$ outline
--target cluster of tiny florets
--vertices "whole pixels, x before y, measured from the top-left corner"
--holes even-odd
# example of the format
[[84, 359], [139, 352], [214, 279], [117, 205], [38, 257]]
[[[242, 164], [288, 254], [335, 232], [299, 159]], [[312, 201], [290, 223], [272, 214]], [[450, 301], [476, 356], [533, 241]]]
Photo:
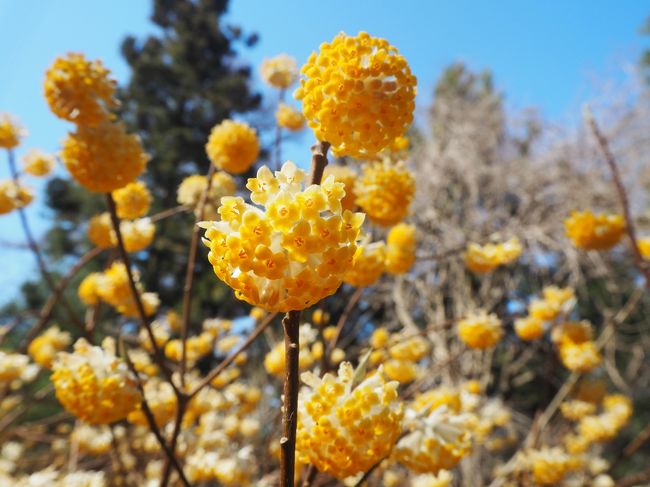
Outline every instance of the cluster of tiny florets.
[[[232, 176], [225, 172], [219, 171], [213, 175], [204, 208], [203, 219], [212, 220], [218, 219], [218, 207], [220, 206], [222, 197], [234, 195], [236, 190], [236, 183]], [[203, 175], [191, 175], [184, 179], [179, 186], [177, 193], [177, 200], [179, 204], [187, 206], [194, 210], [195, 217], [200, 218], [200, 206], [201, 198], [207, 186], [207, 177]]]
[[40, 177], [45, 176], [52, 172], [56, 164], [56, 158], [51, 154], [46, 153], [37, 149], [32, 149], [23, 156], [23, 168], [26, 173], [33, 176]]
[[206, 152], [209, 158], [216, 167], [225, 171], [235, 174], [240, 174], [246, 172], [256, 161], [260, 151], [260, 145], [256, 132], [246, 123], [229, 120], [225, 120], [214, 127], [211, 132], [206, 147]]
[[33, 192], [20, 183], [17, 184], [14, 180], [5, 180], [0, 182], [0, 215], [8, 213], [16, 209], [22, 208], [28, 205], [33, 199]]
[[260, 67], [260, 73], [263, 80], [272, 87], [282, 90], [286, 89], [296, 82], [299, 74], [296, 59], [286, 54], [281, 54], [272, 58], [264, 60]]
[[0, 148], [7, 149], [12, 149], [20, 144], [20, 139], [26, 135], [26, 131], [22, 128], [16, 120], [8, 114], [2, 113], [0, 116]]
[[280, 103], [275, 114], [277, 126], [296, 132], [300, 130], [305, 126], [305, 119], [303, 115], [300, 111], [285, 103]]
[[136, 181], [130, 183], [123, 187], [113, 192], [113, 197], [115, 201], [117, 214], [119, 218], [126, 219], [135, 219], [146, 215], [149, 210], [151, 204], [152, 198], [151, 194], [144, 183], [140, 181]]
[[568, 219], [564, 222], [566, 233], [576, 247], [582, 248], [588, 250], [606, 250], [616, 245], [621, 239], [625, 231], [626, 225], [625, 221], [622, 215], [601, 213], [595, 214], [588, 210], [582, 212], [574, 211]]
[[477, 273], [484, 273], [489, 272], [502, 265], [508, 264], [514, 261], [521, 255], [522, 249], [521, 244], [517, 238], [513, 238], [503, 243], [489, 243], [484, 245], [480, 245], [476, 243], [470, 243], [464, 255], [466, 267], [471, 271]]
[[501, 320], [494, 314], [488, 314], [485, 310], [470, 314], [458, 322], [458, 334], [460, 339], [468, 346], [475, 349], [484, 349], [494, 347], [501, 339], [503, 335], [503, 328]]

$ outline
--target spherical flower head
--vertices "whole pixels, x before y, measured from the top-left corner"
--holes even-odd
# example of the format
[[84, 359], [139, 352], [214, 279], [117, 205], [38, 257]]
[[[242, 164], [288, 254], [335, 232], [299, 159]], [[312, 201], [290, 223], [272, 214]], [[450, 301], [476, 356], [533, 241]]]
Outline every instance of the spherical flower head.
[[71, 342], [71, 337], [69, 333], [61, 330], [58, 326], [53, 326], [37, 337], [29, 343], [28, 351], [29, 355], [33, 358], [36, 363], [45, 368], [50, 368], [56, 354], [66, 348]]
[[129, 371], [126, 363], [115, 355], [114, 348], [109, 342], [105, 341], [103, 347], [91, 346], [83, 337], [75, 343], [73, 353], [60, 352], [52, 365], [53, 372], [51, 379], [54, 385], [57, 398], [64, 408], [79, 419], [91, 424], [109, 424], [123, 419], [140, 403], [140, 395], [137, 389], [135, 379]]
[[499, 266], [513, 262], [519, 257], [522, 251], [522, 246], [517, 238], [513, 238], [503, 243], [490, 243], [483, 245], [472, 243], [468, 245], [465, 255], [465, 263], [467, 268], [471, 271], [477, 273], [485, 273], [490, 272]]
[[37, 149], [31, 149], [23, 158], [23, 170], [28, 174], [33, 176], [40, 177], [50, 174], [56, 165], [56, 158], [51, 154], [46, 153]]
[[349, 362], [344, 362], [339, 366], [338, 377], [328, 372], [322, 379], [309, 372], [303, 374], [302, 379], [308, 387], [304, 389], [299, 396], [296, 452], [298, 461], [312, 464], [320, 471], [341, 479], [366, 471], [379, 461], [387, 456], [400, 435], [403, 412], [397, 393], [398, 382], [386, 382], [381, 370], [367, 378], [355, 387], [353, 383], [354, 372]]
[[574, 211], [568, 219], [564, 222], [566, 234], [572, 241], [575, 246], [587, 250], [607, 250], [619, 243], [625, 231], [626, 224], [622, 215], [601, 213], [595, 214], [588, 210], [582, 212]]
[[116, 238], [113, 229], [110, 214], [106, 212], [91, 217], [88, 223], [87, 234], [89, 240], [96, 246], [102, 248], [109, 248], [115, 245]]
[[111, 117], [110, 110], [117, 107], [118, 103], [114, 96], [116, 85], [116, 81], [110, 77], [110, 71], [104, 67], [100, 60], [87, 60], [82, 53], [70, 53], [65, 56], [57, 58], [47, 71], [44, 86], [45, 97], [53, 113], [58, 117], [80, 125], [95, 126]]
[[29, 364], [29, 356], [17, 353], [10, 353], [0, 350], [0, 385], [7, 387], [14, 381], [19, 379], [25, 381], [30, 381], [34, 379], [38, 371], [38, 367], [32, 364]]
[[81, 282], [78, 289], [78, 295], [81, 301], [88, 306], [95, 306], [100, 300], [100, 295], [99, 288], [103, 275], [98, 272], [92, 272], [85, 277]]
[[116, 211], [119, 218], [124, 219], [134, 219], [139, 218], [147, 214], [151, 204], [152, 198], [151, 194], [144, 183], [140, 181], [136, 181], [128, 184], [112, 193], [116, 206]]
[[[232, 176], [225, 172], [219, 171], [214, 174], [205, 205], [203, 219], [214, 220], [219, 219], [218, 212], [218, 208], [222, 197], [235, 195], [236, 189], [236, 183]], [[177, 199], [178, 203], [192, 208], [196, 217], [200, 219], [200, 204], [203, 193], [207, 185], [207, 177], [202, 175], [191, 175], [184, 179], [179, 186], [177, 193]]]
[[354, 192], [354, 185], [358, 175], [354, 170], [347, 166], [334, 165], [328, 164], [325, 169], [323, 178], [326, 178], [331, 175], [334, 176], [335, 181], [344, 184], [345, 195], [341, 201], [343, 209], [353, 211], [356, 207], [356, 195]]
[[637, 241], [637, 245], [641, 254], [645, 260], [650, 259], [650, 237], [646, 236], [646, 237], [639, 238]]
[[430, 473], [435, 474], [443, 469], [452, 469], [470, 450], [470, 432], [468, 427], [470, 420], [470, 415], [453, 413], [445, 406], [441, 406], [424, 415], [424, 416], [409, 408], [406, 413], [405, 422], [409, 432], [399, 440], [393, 451], [392, 458], [416, 473]]
[[32, 191], [23, 185], [12, 180], [0, 181], [0, 215], [8, 213], [16, 209], [26, 207], [33, 199], [33, 195]]
[[155, 233], [155, 225], [152, 223], [150, 218], [143, 218], [133, 221], [120, 221], [120, 229], [126, 251], [130, 253], [138, 252], [148, 247], [153, 240]]
[[530, 450], [527, 454], [527, 461], [535, 482], [541, 485], [557, 485], [561, 482], [571, 469], [571, 458], [561, 448], [557, 447], [551, 448], [545, 447], [538, 450]]
[[602, 358], [594, 342], [592, 341], [593, 331], [591, 324], [585, 320], [580, 322], [566, 322], [557, 327], [553, 330], [552, 339], [558, 346], [560, 358], [564, 366], [570, 370], [576, 372], [585, 373], [591, 371], [601, 363]]
[[89, 455], [101, 455], [109, 452], [112, 444], [112, 439], [111, 430], [106, 426], [94, 426], [78, 422], [70, 434], [70, 440], [77, 444], [80, 452]]
[[240, 174], [246, 172], [254, 163], [258, 157], [260, 150], [260, 145], [255, 130], [251, 128], [247, 123], [230, 120], [225, 120], [214, 127], [211, 132], [206, 147], [206, 152], [209, 158], [216, 167], [233, 174]]
[[344, 274], [343, 281], [351, 286], [364, 287], [374, 284], [385, 270], [386, 251], [384, 242], [379, 241], [358, 247], [351, 266]]
[[204, 222], [200, 225], [207, 229], [204, 242], [210, 248], [209, 259], [217, 276], [235, 290], [235, 297], [271, 312], [282, 312], [304, 309], [333, 294], [340, 285], [345, 271], [349, 268], [357, 248], [356, 242], [363, 219], [363, 214], [343, 211], [340, 202], [343, 196], [342, 184], [336, 183], [332, 177], [326, 179], [322, 185], [312, 185], [303, 189], [304, 172], [288, 161], [275, 175], [266, 167], [260, 168], [256, 178], [249, 179], [247, 184], [254, 206], [237, 197], [225, 197], [219, 210], [221, 222]]
[[387, 377], [391, 380], [397, 381], [401, 384], [407, 384], [412, 382], [421, 376], [422, 370], [418, 365], [410, 361], [393, 359], [390, 359], [382, 364], [383, 370]]
[[543, 337], [545, 330], [543, 320], [540, 319], [534, 316], [528, 316], [516, 319], [514, 323], [514, 328], [517, 335], [524, 341], [533, 341]]
[[276, 122], [278, 126], [294, 132], [300, 131], [305, 126], [305, 119], [300, 111], [285, 103], [280, 103], [275, 114]]
[[592, 403], [575, 399], [571, 400], [565, 401], [560, 404], [560, 411], [565, 418], [570, 421], [578, 421], [583, 417], [595, 413], [597, 407]]
[[20, 144], [20, 139], [26, 135], [26, 131], [21, 127], [15, 119], [8, 114], [2, 113], [0, 116], [0, 148], [7, 149], [12, 149], [16, 147]]
[[[126, 316], [133, 317], [138, 316], [138, 310], [130, 286], [126, 266], [121, 262], [114, 262], [102, 275], [97, 284], [97, 292], [102, 300], [108, 303], [115, 308], [120, 313]], [[159, 299], [155, 293], [150, 293], [142, 292], [142, 286], [139, 280], [139, 274], [133, 270], [133, 275], [136, 282], [136, 286], [141, 294], [140, 295], [143, 306], [147, 315], [153, 314], [159, 306]]]
[[424, 358], [428, 353], [430, 349], [428, 341], [424, 337], [417, 335], [406, 338], [397, 334], [393, 340], [397, 342], [389, 347], [388, 352], [391, 357], [395, 359], [416, 362]]
[[415, 260], [415, 249], [416, 245], [415, 236], [416, 231], [415, 226], [410, 224], [401, 223], [391, 228], [387, 237], [386, 266], [386, 270], [392, 274], [398, 275], [408, 272], [412, 266]]
[[485, 349], [493, 347], [500, 341], [503, 335], [503, 329], [501, 320], [494, 314], [490, 314], [482, 310], [476, 313], [473, 313], [458, 322], [458, 330], [459, 338], [469, 347], [475, 349]]
[[408, 215], [409, 207], [415, 191], [415, 180], [412, 174], [402, 162], [393, 163], [386, 160], [380, 162], [370, 163], [364, 166], [362, 175], [355, 181], [354, 192], [357, 196], [356, 203], [368, 216], [372, 223], [386, 227], [395, 225], [401, 221]]
[[283, 90], [286, 89], [296, 82], [299, 74], [296, 59], [286, 54], [281, 54], [272, 58], [264, 60], [260, 67], [260, 73], [263, 80], [272, 87]]
[[123, 124], [106, 121], [96, 126], [78, 126], [76, 132], [70, 133], [63, 143], [61, 158], [75, 180], [90, 191], [105, 193], [114, 191], [125, 186], [136, 179], [144, 170], [150, 156], [144, 152], [139, 137], [127, 133]]
[[416, 82], [404, 57], [399, 54], [397, 49], [386, 41], [361, 32], [355, 37], [340, 33], [329, 43], [323, 43], [318, 53], [313, 52], [301, 70], [304, 77], [294, 96], [303, 103], [303, 112], [318, 140], [331, 142], [333, 153], [338, 156], [350, 156], [361, 159], [371, 158], [405, 132], [411, 123], [415, 106]]

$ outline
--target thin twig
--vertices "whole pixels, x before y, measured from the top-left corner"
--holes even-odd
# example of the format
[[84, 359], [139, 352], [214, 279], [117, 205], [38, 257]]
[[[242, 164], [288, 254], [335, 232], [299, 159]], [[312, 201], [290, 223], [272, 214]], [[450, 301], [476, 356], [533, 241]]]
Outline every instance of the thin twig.
[[295, 454], [297, 419], [297, 408], [299, 384], [299, 332], [301, 311], [289, 311], [282, 321], [285, 340], [285, 371], [282, 418], [282, 427], [283, 435], [280, 441], [281, 451], [281, 460], [280, 483], [281, 487], [293, 487], [295, 472]]
[[185, 205], [180, 205], [175, 207], [162, 211], [153, 215], [149, 218], [152, 223], [155, 223], [180, 213], [186, 212], [190, 210], [190, 207]]

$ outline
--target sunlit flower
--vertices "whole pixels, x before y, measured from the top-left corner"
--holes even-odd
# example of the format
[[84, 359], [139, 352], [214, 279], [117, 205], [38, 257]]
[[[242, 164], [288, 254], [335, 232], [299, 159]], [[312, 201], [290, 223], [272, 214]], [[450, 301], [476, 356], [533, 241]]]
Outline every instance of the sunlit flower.
[[577, 421], [583, 417], [592, 414], [596, 411], [596, 406], [592, 403], [575, 399], [571, 400], [560, 403], [560, 410], [563, 416], [570, 421]]
[[[314, 362], [322, 357], [322, 350], [320, 342], [315, 342], [317, 335], [317, 331], [307, 323], [300, 326], [299, 334], [300, 338], [299, 343], [300, 347], [299, 362], [299, 369], [302, 371], [307, 370], [312, 366]], [[285, 349], [283, 341], [276, 344], [265, 357], [264, 362], [264, 366], [267, 372], [278, 377], [282, 377], [285, 371]]]
[[353, 381], [354, 372], [349, 362], [342, 362], [337, 377], [328, 372], [322, 379], [309, 372], [303, 373], [302, 378], [308, 387], [300, 391], [296, 451], [298, 461], [315, 465], [318, 470], [342, 479], [367, 470], [390, 453], [401, 432], [402, 410], [398, 401], [397, 382], [386, 382], [381, 370], [354, 386]]
[[393, 142], [396, 137], [404, 133], [412, 121], [415, 104], [416, 82], [405, 59], [385, 40], [361, 32], [355, 37], [340, 33], [329, 43], [323, 43], [318, 53], [313, 52], [300, 72], [305, 76], [294, 96], [303, 102], [303, 112], [318, 140], [331, 142], [334, 155], [342, 156], [346, 155], [363, 159], [371, 157]]
[[522, 246], [517, 238], [512, 238], [505, 242], [501, 243], [480, 245], [475, 243], [470, 243], [467, 248], [465, 255], [465, 263], [467, 268], [471, 271], [477, 273], [485, 273], [494, 270], [496, 267], [510, 263], [516, 260], [520, 255], [522, 251]]
[[33, 195], [32, 191], [23, 185], [12, 180], [0, 181], [0, 214], [6, 214], [16, 209], [26, 207], [33, 199]]
[[318, 307], [312, 314], [312, 322], [314, 325], [321, 326], [328, 324], [330, 319], [330, 314], [322, 309]]
[[344, 273], [343, 280], [347, 284], [358, 287], [363, 287], [372, 285], [377, 281], [385, 269], [385, 261], [386, 255], [384, 243], [380, 241], [364, 245], [358, 248], [352, 264], [348, 270]]
[[546, 447], [538, 450], [531, 450], [527, 452], [526, 458], [534, 479], [538, 484], [545, 485], [558, 485], [570, 471], [571, 467], [571, 458], [561, 448], [557, 447], [551, 448]]
[[580, 322], [566, 322], [554, 329], [552, 337], [554, 342], [558, 345], [560, 358], [564, 366], [570, 370], [576, 372], [585, 373], [590, 371], [599, 365], [602, 359], [596, 345], [592, 340], [593, 331], [590, 323], [585, 321]]
[[113, 230], [110, 214], [105, 212], [94, 216], [88, 221], [87, 235], [90, 241], [96, 246], [102, 248], [109, 248], [115, 246], [115, 236]]
[[15, 119], [8, 114], [2, 113], [0, 116], [0, 148], [8, 149], [12, 149], [20, 144], [20, 139], [26, 135], [26, 131], [21, 127]]
[[632, 415], [633, 410], [632, 401], [627, 397], [621, 394], [606, 395], [602, 402], [603, 410], [600, 414], [585, 416], [580, 419], [578, 425], [578, 433], [590, 442], [604, 442], [609, 441], [615, 437], [618, 433], [628, 422]]
[[[163, 427], [174, 418], [176, 412], [177, 404], [176, 396], [172, 387], [169, 383], [156, 378], [151, 378], [144, 384], [144, 396], [151, 411], [158, 427]], [[127, 416], [127, 420], [131, 423], [142, 426], [148, 426], [148, 422], [141, 408], [141, 403], [138, 402], [135, 407]]]
[[81, 282], [78, 289], [78, 295], [83, 303], [89, 306], [95, 305], [99, 302], [100, 298], [99, 288], [102, 277], [102, 274], [98, 272], [92, 272], [85, 277]]
[[90, 455], [101, 455], [107, 453], [111, 449], [112, 441], [112, 437], [110, 429], [105, 425], [95, 426], [79, 422], [75, 426], [71, 433], [70, 440], [78, 446], [80, 453]]
[[272, 87], [283, 90], [291, 86], [298, 79], [298, 71], [296, 59], [286, 54], [281, 54], [272, 58], [264, 60], [260, 67], [260, 73], [263, 80]]
[[528, 316], [516, 319], [514, 323], [514, 328], [517, 335], [524, 341], [531, 341], [536, 340], [542, 337], [545, 331], [544, 322], [535, 316]]
[[309, 307], [339, 289], [344, 273], [350, 265], [356, 249], [356, 241], [364, 215], [342, 210], [340, 202], [343, 195], [342, 185], [330, 177], [319, 186], [314, 184], [302, 190], [305, 173], [288, 161], [274, 177], [268, 167], [262, 167], [255, 178], [249, 179], [247, 186], [251, 191], [251, 200], [265, 209], [245, 203], [242, 198], [232, 197], [223, 198], [220, 210], [221, 222], [205, 222], [201, 225], [207, 229], [204, 241], [210, 249], [209, 259], [217, 276], [235, 290], [236, 297], [267, 310], [283, 312]]
[[135, 219], [146, 215], [149, 210], [152, 198], [151, 194], [144, 183], [140, 181], [135, 181], [117, 190], [112, 193], [116, 206], [116, 211], [119, 218], [126, 219]]
[[403, 360], [390, 359], [382, 364], [384, 372], [389, 379], [399, 382], [401, 384], [408, 384], [419, 378], [423, 370], [414, 362]]
[[240, 174], [246, 172], [256, 160], [259, 154], [260, 148], [259, 141], [255, 131], [246, 123], [229, 120], [225, 120], [214, 127], [211, 132], [206, 147], [206, 151], [209, 158], [216, 167], [225, 171], [235, 174]]
[[48, 175], [54, 168], [56, 164], [56, 158], [51, 154], [46, 153], [37, 149], [31, 149], [28, 153], [23, 156], [23, 168], [26, 174], [39, 177]]
[[356, 195], [354, 192], [354, 185], [358, 175], [354, 170], [347, 166], [336, 165], [328, 164], [325, 169], [323, 178], [327, 178], [329, 175], [333, 175], [336, 182], [343, 183], [344, 185], [345, 195], [341, 201], [343, 209], [353, 211], [356, 207]]
[[87, 189], [96, 192], [111, 192], [123, 187], [137, 178], [144, 170], [150, 156], [144, 152], [139, 137], [127, 133], [123, 124], [106, 121], [94, 127], [80, 126], [63, 141], [61, 157], [65, 165], [75, 180]]
[[466, 317], [458, 322], [458, 331], [459, 337], [465, 344], [471, 348], [480, 349], [490, 348], [496, 345], [501, 339], [503, 335], [503, 329], [501, 320], [494, 314], [489, 314], [483, 310], [478, 312], [470, 314]]
[[133, 221], [120, 221], [120, 229], [126, 251], [130, 253], [140, 251], [148, 247], [151, 243], [155, 234], [155, 225], [152, 223], [150, 218], [143, 218]]
[[66, 348], [71, 342], [71, 337], [69, 333], [61, 330], [57, 325], [49, 328], [43, 333], [35, 338], [29, 345], [28, 350], [29, 355], [33, 358], [36, 363], [46, 368], [50, 368], [53, 360], [58, 352]]
[[[120, 313], [131, 317], [138, 316], [138, 310], [131, 290], [125, 265], [121, 262], [114, 262], [102, 275], [101, 279], [97, 281], [97, 292], [102, 300], [113, 306]], [[134, 280], [136, 281], [136, 286], [140, 291], [140, 297], [147, 316], [153, 314], [159, 305], [157, 294], [142, 292], [142, 286], [139, 280], [139, 274], [135, 271], [133, 271]]]
[[80, 53], [70, 53], [63, 57], [58, 57], [47, 71], [44, 85], [45, 97], [53, 113], [60, 118], [82, 125], [96, 125], [110, 118], [110, 110], [115, 108], [119, 105], [114, 97], [116, 86], [116, 81], [110, 77], [110, 71], [104, 67], [100, 60], [89, 61]]
[[616, 214], [604, 214], [606, 213], [595, 214], [588, 210], [583, 212], [573, 211], [571, 215], [564, 223], [567, 236], [571, 239], [575, 246], [581, 248], [588, 250], [606, 250], [616, 245], [621, 239], [625, 231], [626, 225], [623, 216]]
[[543, 299], [536, 299], [532, 300], [528, 307], [528, 311], [531, 316], [544, 321], [550, 321], [554, 320], [561, 314], [566, 315], [574, 305], [576, 301], [573, 288], [559, 288], [555, 286], [548, 286], [543, 289]]
[[73, 353], [60, 352], [52, 366], [53, 373], [51, 379], [54, 384], [57, 398], [66, 409], [78, 418], [92, 424], [107, 424], [123, 419], [136, 407], [141, 399], [135, 384], [135, 380], [130, 373], [125, 362], [115, 356], [114, 346], [105, 340], [103, 347], [91, 346], [83, 337], [75, 343]]
[[401, 162], [395, 163], [384, 161], [371, 163], [364, 166], [362, 175], [355, 182], [354, 191], [357, 196], [356, 202], [367, 215], [373, 223], [383, 226], [394, 226], [406, 217], [415, 191], [415, 179], [409, 170]]
[[280, 103], [275, 114], [277, 125], [283, 128], [285, 128], [291, 131], [299, 131], [305, 126], [305, 119], [303, 115], [300, 111], [285, 103]]
[[414, 225], [401, 223], [393, 227], [389, 232], [387, 237], [386, 260], [386, 270], [392, 274], [402, 274], [408, 271], [412, 266], [415, 260], [415, 234], [416, 230]]
[[[219, 171], [214, 174], [204, 209], [204, 219], [213, 220], [218, 219], [218, 207], [220, 206], [222, 197], [234, 195], [236, 190], [236, 184], [232, 176], [225, 172]], [[178, 203], [191, 207], [194, 211], [195, 217], [200, 218], [199, 209], [200, 201], [207, 184], [207, 177], [202, 175], [191, 175], [183, 180], [178, 189], [177, 196]]]
[[637, 245], [641, 254], [642, 255], [644, 259], [650, 259], [650, 237], [645, 237], [639, 238], [637, 241]]
[[461, 408], [461, 397], [459, 391], [453, 388], [445, 386], [440, 386], [416, 395], [411, 406], [417, 412], [430, 412], [442, 406], [446, 406], [451, 412], [460, 412]]
[[5, 387], [15, 380], [19, 379], [28, 382], [34, 379], [38, 371], [38, 367], [32, 364], [29, 364], [29, 356], [17, 353], [10, 353], [0, 350], [0, 385]]

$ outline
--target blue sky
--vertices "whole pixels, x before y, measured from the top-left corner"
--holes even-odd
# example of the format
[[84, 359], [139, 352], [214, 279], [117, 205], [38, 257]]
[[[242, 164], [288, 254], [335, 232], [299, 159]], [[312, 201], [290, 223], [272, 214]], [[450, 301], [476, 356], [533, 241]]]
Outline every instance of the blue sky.
[[[263, 59], [285, 51], [302, 62], [321, 42], [329, 40], [338, 32], [356, 33], [361, 30], [386, 38], [405, 55], [419, 81], [418, 101], [421, 107], [429, 101], [433, 84], [444, 67], [460, 59], [476, 69], [491, 67], [497, 84], [507, 95], [507, 104], [512, 110], [535, 105], [546, 118], [563, 124], [575, 120], [581, 103], [593, 94], [593, 81], [623, 77], [626, 69], [635, 62], [641, 50], [650, 43], [638, 32], [650, 10], [650, 1], [644, 0], [563, 0], [440, 1], [428, 0], [392, 2], [380, 0], [276, 1], [232, 0], [227, 20], [260, 34], [260, 42], [255, 48], [241, 53], [256, 68]], [[120, 81], [127, 79], [128, 71], [119, 53], [120, 40], [127, 34], [144, 35], [153, 29], [149, 22], [150, 2], [146, 0], [113, 0], [104, 2], [83, 0], [0, 0], [0, 112], [10, 112], [18, 117], [30, 133], [19, 152], [32, 147], [54, 152], [69, 126], [49, 113], [42, 95], [43, 72], [57, 55], [70, 51], [82, 51], [89, 57], [100, 57]], [[33, 259], [25, 252], [0, 247], [3, 271], [0, 275], [0, 304], [12, 298], [25, 273], [34, 270]], [[0, 216], [0, 241], [22, 242], [17, 215]], [[39, 234], [46, 226], [47, 215], [41, 205], [34, 204], [28, 208], [29, 218]], [[305, 153], [311, 139], [307, 135], [284, 152], [293, 158]], [[0, 179], [9, 176], [3, 154], [0, 158]]]

